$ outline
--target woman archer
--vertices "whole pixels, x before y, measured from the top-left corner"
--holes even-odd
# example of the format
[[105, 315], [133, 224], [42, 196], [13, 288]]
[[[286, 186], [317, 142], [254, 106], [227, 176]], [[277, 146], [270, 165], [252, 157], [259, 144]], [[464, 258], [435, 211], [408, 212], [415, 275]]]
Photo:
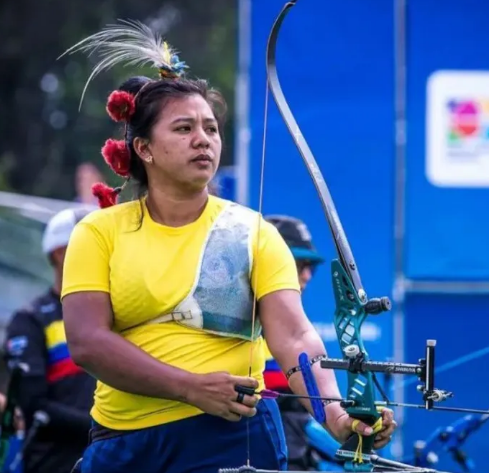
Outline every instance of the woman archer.
[[[299, 353], [306, 351], [311, 357], [326, 353], [322, 341], [304, 314], [294, 258], [276, 229], [253, 210], [208, 194], [208, 187], [220, 162], [225, 104], [223, 97], [203, 80], [185, 77], [186, 66], [168, 45], [142, 24], [129, 22], [102, 30], [69, 50], [100, 51], [104, 59], [96, 66], [97, 72], [119, 63], [155, 65], [156, 78], [133, 76], [108, 97], [107, 113], [124, 127], [124, 140], [108, 140], [102, 150], [106, 162], [116, 174], [136, 184], [139, 198], [119, 205], [116, 200], [121, 189], [97, 185], [93, 188], [102, 206], [77, 225], [67, 250], [62, 295], [67, 340], [73, 360], [98, 379], [94, 405], [91, 438], [81, 463], [81, 472], [214, 473], [220, 468], [239, 467], [249, 459], [253, 467], [285, 471], [287, 454], [279, 411], [275, 401], [236, 392], [238, 385], [263, 390], [264, 363], [262, 330], [268, 333], [267, 346], [284, 371], [296, 366]], [[327, 405], [327, 428], [340, 442], [351, 436], [353, 421], [337, 403]], [[341, 397], [333, 371], [312, 367], [322, 396]], [[391, 410], [386, 410], [383, 417], [384, 444], [395, 428]], [[290, 388], [297, 394], [307, 394], [300, 374], [290, 377]], [[355, 430], [364, 435], [372, 435], [372, 428], [360, 423]], [[257, 303], [259, 318], [253, 313]]]

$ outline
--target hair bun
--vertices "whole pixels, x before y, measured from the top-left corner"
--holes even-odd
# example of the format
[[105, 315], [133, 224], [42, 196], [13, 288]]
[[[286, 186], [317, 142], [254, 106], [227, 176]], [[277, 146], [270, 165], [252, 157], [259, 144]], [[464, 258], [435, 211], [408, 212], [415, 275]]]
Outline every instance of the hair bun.
[[121, 84], [118, 88], [119, 91], [124, 91], [129, 93], [134, 96], [138, 94], [143, 87], [153, 80], [145, 76], [133, 76], [128, 79]]

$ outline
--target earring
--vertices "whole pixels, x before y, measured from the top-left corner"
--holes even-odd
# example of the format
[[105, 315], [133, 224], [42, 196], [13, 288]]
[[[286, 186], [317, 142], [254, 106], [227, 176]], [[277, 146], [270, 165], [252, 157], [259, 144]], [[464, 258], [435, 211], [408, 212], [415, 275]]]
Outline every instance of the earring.
[[154, 156], [150, 155], [146, 158], [145, 157], [145, 161], [150, 164], [153, 162], [153, 157]]

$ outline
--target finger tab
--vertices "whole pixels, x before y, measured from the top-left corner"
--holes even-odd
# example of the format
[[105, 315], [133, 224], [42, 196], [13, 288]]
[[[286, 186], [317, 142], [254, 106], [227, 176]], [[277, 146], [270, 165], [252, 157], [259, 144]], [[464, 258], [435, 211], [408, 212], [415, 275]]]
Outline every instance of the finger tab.
[[251, 387], [247, 387], [239, 385], [236, 385], [235, 387], [235, 391], [246, 395], [253, 396], [255, 395], [255, 389]]

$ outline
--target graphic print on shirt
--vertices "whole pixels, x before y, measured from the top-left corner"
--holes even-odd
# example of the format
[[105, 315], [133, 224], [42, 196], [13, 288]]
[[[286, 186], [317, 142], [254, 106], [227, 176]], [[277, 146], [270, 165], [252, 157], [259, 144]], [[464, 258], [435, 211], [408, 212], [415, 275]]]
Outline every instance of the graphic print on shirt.
[[[234, 203], [229, 203], [216, 220], [204, 244], [197, 270], [194, 284], [187, 297], [178, 304], [172, 312], [159, 317], [151, 323], [173, 321], [223, 336], [234, 336], [248, 340], [252, 338], [253, 295], [250, 281], [253, 258], [252, 249], [253, 225], [256, 221], [257, 216], [256, 212]], [[261, 333], [261, 326], [257, 320], [254, 327], [253, 340]]]

